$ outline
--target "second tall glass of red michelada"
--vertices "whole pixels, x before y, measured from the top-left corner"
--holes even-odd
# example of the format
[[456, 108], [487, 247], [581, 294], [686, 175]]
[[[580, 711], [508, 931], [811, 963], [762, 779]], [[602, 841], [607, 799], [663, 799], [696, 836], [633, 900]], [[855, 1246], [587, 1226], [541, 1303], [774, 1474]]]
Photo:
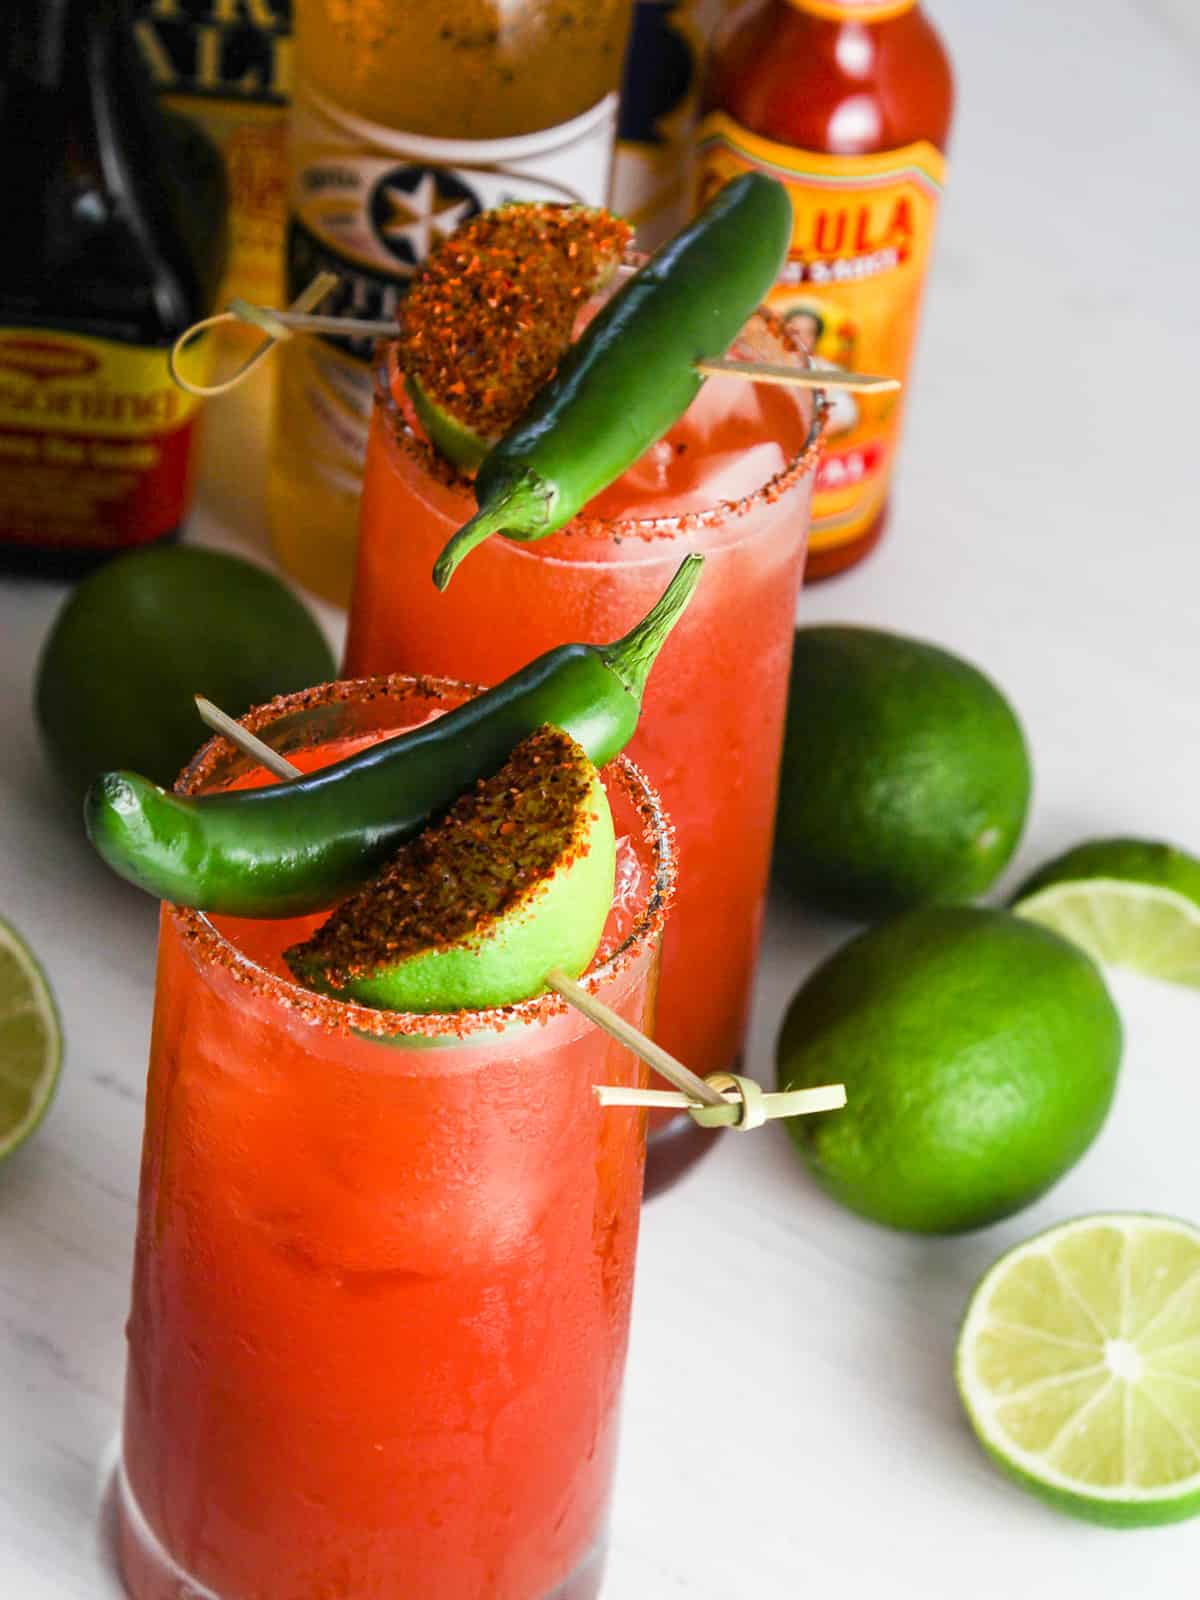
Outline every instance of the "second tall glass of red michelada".
[[[630, 753], [660, 789], [677, 827], [680, 880], [675, 914], [665, 938], [656, 1038], [696, 1072], [739, 1070], [766, 891], [796, 603], [802, 575], [819, 436], [820, 406], [812, 390], [710, 376], [680, 420], [563, 528], [531, 543], [493, 536], [464, 559], [443, 594], [429, 577], [437, 554], [475, 509], [471, 479], [434, 448], [409, 404], [402, 345], [380, 347], [376, 395], [366, 465], [346, 665], [350, 675], [421, 670], [495, 683], [530, 655], [568, 638], [614, 638], [643, 615], [685, 553], [702, 552], [706, 570], [692, 603], [661, 652]], [[688, 1119], [656, 1113], [647, 1168], [647, 1190], [661, 1188], [711, 1144]], [[807, 351], [772, 314], [760, 310], [749, 319], [730, 354], [747, 360], [807, 367]], [[501, 293], [494, 317], [519, 341], [523, 314], [509, 315]], [[612, 426], [621, 427], [621, 395], [613, 395]]]

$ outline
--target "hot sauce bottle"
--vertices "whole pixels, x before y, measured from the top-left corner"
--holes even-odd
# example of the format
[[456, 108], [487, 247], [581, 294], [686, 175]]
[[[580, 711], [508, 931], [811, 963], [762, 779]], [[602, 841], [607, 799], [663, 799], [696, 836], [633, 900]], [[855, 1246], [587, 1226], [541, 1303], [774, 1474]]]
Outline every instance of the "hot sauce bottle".
[[[792, 247], [770, 301], [809, 345], [816, 363], [907, 377], [945, 170], [944, 154], [953, 107], [952, 72], [943, 45], [914, 0], [767, 0], [749, 13], [739, 10], [714, 35], [703, 85], [693, 173], [693, 209], [699, 209], [715, 189], [743, 170], [761, 168], [787, 184], [793, 200], [795, 227]], [[830, 390], [825, 453], [816, 486], [806, 575], [821, 579], [851, 566], [873, 547], [885, 528], [889, 484], [900, 433], [904, 394], [868, 397]]]
[[169, 536], [178, 529], [191, 499], [197, 402], [171, 381], [167, 355], [177, 336], [211, 310], [226, 258], [226, 190], [218, 153], [197, 128], [159, 109], [136, 44], [126, 0], [5, 0], [0, 9], [0, 158], [6, 231], [0, 262], [0, 567], [45, 575], [73, 575], [122, 550]]

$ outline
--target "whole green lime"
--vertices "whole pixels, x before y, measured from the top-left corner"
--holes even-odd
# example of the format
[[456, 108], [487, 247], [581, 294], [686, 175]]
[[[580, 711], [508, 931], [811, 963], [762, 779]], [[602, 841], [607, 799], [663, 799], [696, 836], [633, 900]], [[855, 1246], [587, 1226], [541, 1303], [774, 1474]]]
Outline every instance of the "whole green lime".
[[1057, 935], [1000, 910], [940, 906], [900, 914], [847, 944], [809, 978], [793, 999], [776, 1048], [780, 1088], [791, 1089], [842, 1081], [848, 1097], [844, 1110], [789, 1120], [788, 1130], [819, 1182], [848, 1207], [888, 1226], [920, 1232], [949, 1234], [1006, 1218], [1040, 1196], [1078, 1160], [1102, 1127], [1114, 1093], [1122, 1046], [1121, 1024], [1098, 969], [1083, 952]]
[[167, 786], [207, 736], [192, 697], [203, 693], [233, 716], [272, 696], [328, 680], [336, 672], [330, 647], [315, 620], [288, 588], [271, 573], [240, 558], [207, 548], [161, 547], [120, 558], [86, 579], [67, 597], [46, 638], [36, 674], [35, 711], [51, 763], [63, 782], [81, 796], [97, 773], [117, 767], [133, 769]]
[[1024, 825], [1032, 787], [1029, 757], [1019, 721], [995, 684], [967, 662], [930, 644], [884, 631], [848, 626], [819, 626], [796, 630], [776, 830], [775, 869], [780, 886], [804, 901], [846, 914], [873, 917], [915, 906], [969, 900], [986, 890], [1011, 858]]

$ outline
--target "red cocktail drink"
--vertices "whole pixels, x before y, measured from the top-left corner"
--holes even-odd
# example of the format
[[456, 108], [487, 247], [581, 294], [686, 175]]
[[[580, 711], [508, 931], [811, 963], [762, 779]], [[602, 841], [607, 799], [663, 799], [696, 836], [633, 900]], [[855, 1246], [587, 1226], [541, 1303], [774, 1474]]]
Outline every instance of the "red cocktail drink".
[[[523, 545], [495, 535], [465, 559], [444, 594], [436, 592], [429, 576], [437, 553], [475, 508], [470, 488], [408, 426], [399, 400], [403, 382], [392, 353], [381, 375], [366, 462], [358, 560], [346, 661], [349, 673], [429, 669], [494, 684], [536, 653], [569, 639], [615, 639], [644, 614], [688, 551], [703, 552], [707, 566], [688, 609], [666, 643], [647, 688], [641, 722], [629, 750], [661, 790], [678, 832], [681, 890], [664, 946], [657, 1037], [700, 1074], [733, 1068], [741, 1050], [767, 880], [796, 601], [801, 580], [817, 446], [811, 392], [711, 378], [683, 419], [626, 474], [591, 503], [585, 515], [551, 537]], [[759, 316], [747, 328], [739, 353], [805, 364], [807, 357], [773, 318]]]
[[[275, 1600], [343, 1596], [357, 1600], [588, 1600], [597, 1593], [626, 1341], [642, 1179], [645, 1113], [599, 1108], [592, 1085], [640, 1081], [634, 1057], [551, 994], [501, 1011], [418, 1017], [345, 1005], [296, 986], [279, 956], [321, 919], [263, 923], [213, 918], [167, 906], [163, 911], [141, 1185], [119, 1503], [121, 1566], [134, 1600]], [[669, 832], [643, 779], [623, 760], [604, 773], [619, 838], [617, 895], [588, 986], [638, 1027], [651, 1022], [660, 930], [672, 875]], [[320, 765], [462, 701], [462, 686], [396, 679], [309, 692], [262, 709], [248, 723], [300, 765]], [[185, 775], [189, 791], [264, 780], [216, 740]]]

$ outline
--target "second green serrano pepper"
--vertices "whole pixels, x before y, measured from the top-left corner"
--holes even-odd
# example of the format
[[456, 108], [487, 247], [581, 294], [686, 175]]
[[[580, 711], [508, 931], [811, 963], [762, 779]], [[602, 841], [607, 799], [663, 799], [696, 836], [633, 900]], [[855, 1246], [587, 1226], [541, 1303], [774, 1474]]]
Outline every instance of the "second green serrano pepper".
[[516, 540], [535, 540], [562, 528], [598, 492], [616, 479], [684, 413], [704, 382], [694, 363], [723, 355], [777, 278], [793, 231], [791, 204], [782, 184], [759, 173], [745, 173], [724, 187], [690, 225], [666, 244], [607, 302], [564, 356], [555, 375], [484, 459], [474, 483], [479, 510], [450, 540], [434, 566], [434, 582], [443, 589], [463, 556], [496, 531]]
[[84, 807], [87, 830], [94, 847], [117, 873], [161, 899], [218, 913], [264, 918], [290, 917], [326, 908], [371, 877], [395, 849], [478, 780], [497, 772], [520, 742], [546, 723], [561, 728], [580, 744], [597, 767], [618, 755], [636, 729], [646, 679], [661, 646], [690, 599], [704, 563], [695, 553], [685, 559], [658, 603], [630, 633], [610, 645], [567, 644], [545, 653], [508, 679], [445, 715], [318, 771], [267, 787], [189, 797], [172, 794], [135, 773], [108, 772], [93, 784]]

